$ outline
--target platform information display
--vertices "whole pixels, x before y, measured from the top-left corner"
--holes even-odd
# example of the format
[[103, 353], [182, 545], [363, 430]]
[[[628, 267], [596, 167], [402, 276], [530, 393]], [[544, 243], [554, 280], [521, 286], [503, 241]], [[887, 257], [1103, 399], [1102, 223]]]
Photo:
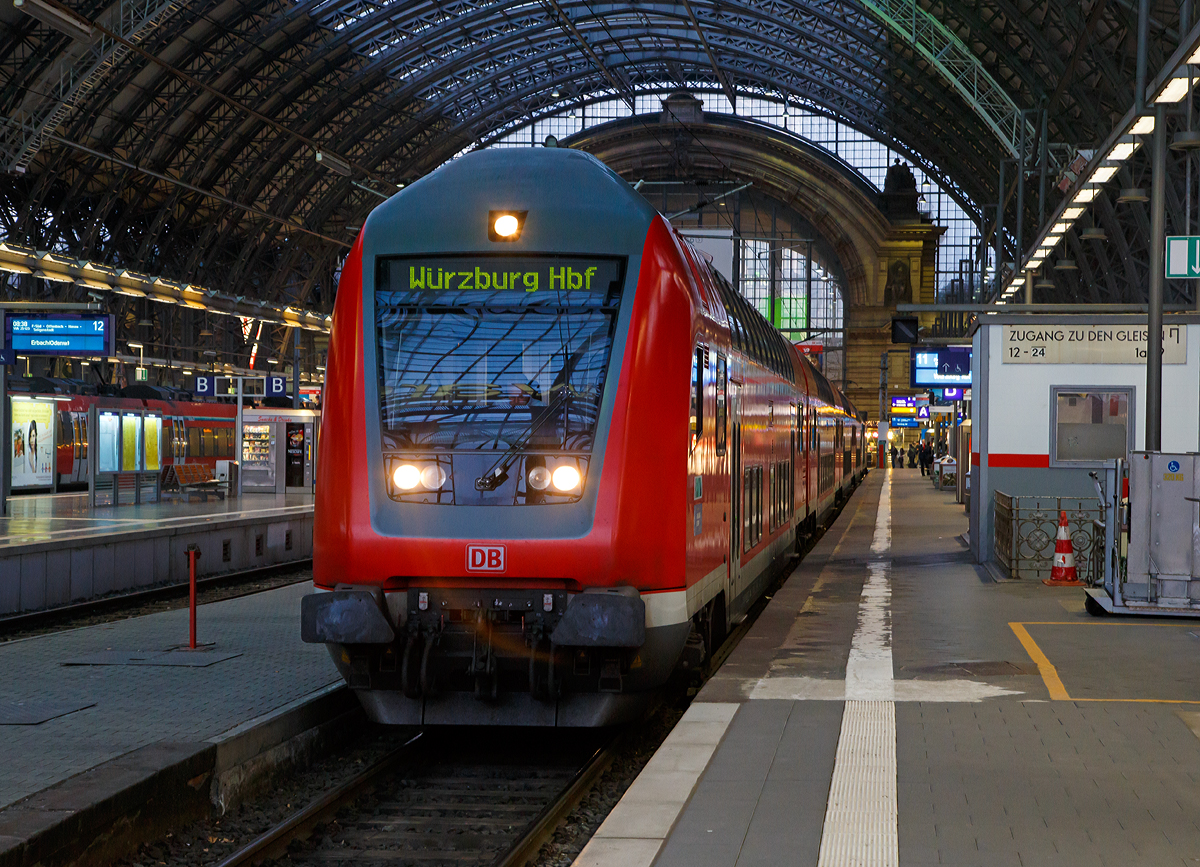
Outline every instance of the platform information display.
[[108, 356], [112, 354], [112, 317], [106, 314], [85, 316], [73, 314], [54, 314], [20, 315], [8, 314], [5, 319], [5, 349], [24, 355], [82, 356]]
[[911, 384], [912, 388], [959, 386], [971, 386], [971, 364], [972, 348], [967, 346], [949, 346], [947, 347], [912, 347], [911, 352]]

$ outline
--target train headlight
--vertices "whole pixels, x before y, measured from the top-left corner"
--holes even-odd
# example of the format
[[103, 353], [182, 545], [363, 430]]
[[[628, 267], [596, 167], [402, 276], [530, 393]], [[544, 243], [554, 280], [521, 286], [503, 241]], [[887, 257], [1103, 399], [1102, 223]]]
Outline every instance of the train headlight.
[[393, 480], [397, 488], [404, 490], [412, 490], [421, 482], [421, 473], [418, 468], [410, 464], [404, 464], [396, 468], [393, 475]]
[[517, 232], [519, 227], [517, 218], [511, 214], [501, 214], [495, 221], [494, 226], [496, 234], [502, 237], [507, 238], [511, 236]]
[[551, 483], [552, 477], [550, 470], [544, 466], [535, 466], [529, 470], [527, 478], [530, 486], [536, 490], [543, 491], [547, 489]]
[[429, 490], [439, 490], [445, 483], [447, 479], [447, 475], [445, 471], [441, 466], [434, 464], [425, 467], [420, 473], [420, 480], [422, 485]]
[[563, 492], [567, 492], [575, 490], [580, 486], [581, 478], [579, 471], [574, 466], [566, 465], [561, 465], [555, 469], [552, 476], [553, 484], [556, 490]]
[[513, 242], [519, 240], [523, 229], [523, 225], [528, 212], [523, 210], [490, 210], [488, 216], [488, 233], [490, 241], [499, 242]]

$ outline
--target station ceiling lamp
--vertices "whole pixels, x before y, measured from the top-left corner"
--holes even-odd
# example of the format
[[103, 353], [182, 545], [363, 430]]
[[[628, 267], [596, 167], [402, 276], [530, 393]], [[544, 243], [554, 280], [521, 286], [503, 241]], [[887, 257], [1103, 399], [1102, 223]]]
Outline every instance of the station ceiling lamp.
[[1085, 208], [1081, 206], [1073, 206], [1065, 209], [1061, 217], [1066, 220], [1073, 220], [1084, 214]]
[[1129, 158], [1140, 146], [1140, 142], [1130, 136], [1125, 136], [1122, 140], [1117, 143], [1106, 157], [1106, 161], [1114, 161], [1119, 162]]
[[1100, 184], [1108, 182], [1116, 174], [1120, 167], [1118, 164], [1107, 164], [1099, 166], [1091, 177], [1090, 182]]
[[1176, 72], [1175, 76], [1167, 80], [1157, 94], [1153, 97], [1152, 102], [1159, 104], [1170, 104], [1177, 103], [1183, 100], [1191, 90], [1192, 79], [1189, 72], [1184, 70]]
[[1147, 115], [1138, 118], [1130, 129], [1130, 135], [1147, 135], [1153, 133], [1155, 128], [1155, 119], [1153, 115]]
[[1088, 186], [1079, 190], [1072, 199], [1072, 203], [1076, 204], [1092, 202], [1100, 192], [1100, 187], [1094, 186]]

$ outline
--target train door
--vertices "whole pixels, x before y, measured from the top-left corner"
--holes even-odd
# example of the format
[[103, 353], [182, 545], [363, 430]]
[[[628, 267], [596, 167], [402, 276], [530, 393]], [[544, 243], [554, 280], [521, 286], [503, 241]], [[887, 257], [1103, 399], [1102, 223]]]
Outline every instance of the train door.
[[789, 417], [788, 422], [790, 429], [790, 443], [788, 472], [787, 511], [789, 522], [794, 526], [796, 517], [796, 479], [798, 471], [797, 464], [797, 439], [799, 435], [798, 415], [796, 404], [789, 404]]
[[729, 453], [730, 475], [730, 531], [729, 568], [727, 608], [733, 603], [733, 596], [739, 583], [742, 548], [742, 521], [743, 473], [741, 398], [741, 385], [731, 381], [729, 393], [729, 415], [731, 423], [731, 433]]
[[73, 480], [77, 482], [86, 482], [88, 478], [88, 427], [87, 414], [83, 412], [72, 412], [73, 425], [75, 432], [75, 440]]

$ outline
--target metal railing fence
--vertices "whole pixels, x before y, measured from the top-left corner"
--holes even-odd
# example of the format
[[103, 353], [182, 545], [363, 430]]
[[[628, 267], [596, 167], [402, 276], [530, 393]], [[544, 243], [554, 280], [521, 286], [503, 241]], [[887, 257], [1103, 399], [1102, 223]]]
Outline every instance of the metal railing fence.
[[1010, 578], [1037, 580], [1049, 578], [1052, 569], [1060, 513], [1065, 511], [1068, 519], [1068, 533], [1072, 542], [1078, 576], [1081, 581], [1090, 583], [1091, 572], [1095, 565], [1095, 522], [1103, 519], [1103, 506], [1097, 498], [1042, 496], [1011, 496], [1000, 491], [995, 491], [995, 543], [994, 550], [996, 561]]

